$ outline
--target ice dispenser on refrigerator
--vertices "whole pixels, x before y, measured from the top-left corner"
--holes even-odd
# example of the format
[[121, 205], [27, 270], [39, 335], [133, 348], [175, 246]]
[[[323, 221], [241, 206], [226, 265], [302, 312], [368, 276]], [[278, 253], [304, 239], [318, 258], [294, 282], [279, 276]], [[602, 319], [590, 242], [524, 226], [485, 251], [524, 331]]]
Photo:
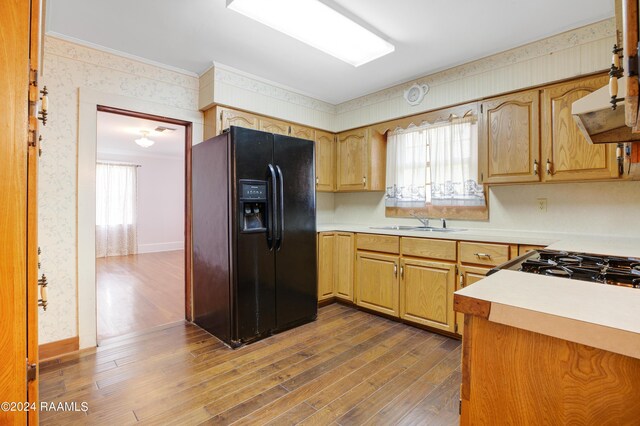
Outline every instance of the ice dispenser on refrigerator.
[[240, 216], [241, 232], [266, 232], [267, 190], [267, 181], [247, 180], [240, 179], [241, 190], [240, 197]]

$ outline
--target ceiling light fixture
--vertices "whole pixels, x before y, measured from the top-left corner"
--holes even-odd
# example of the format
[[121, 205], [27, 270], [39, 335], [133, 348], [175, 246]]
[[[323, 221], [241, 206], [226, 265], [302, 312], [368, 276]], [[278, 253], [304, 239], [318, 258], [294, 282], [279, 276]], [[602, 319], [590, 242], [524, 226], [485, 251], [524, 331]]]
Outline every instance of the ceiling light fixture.
[[147, 148], [153, 145], [155, 142], [151, 140], [146, 137], [147, 136], [149, 132], [147, 131], [143, 131], [141, 132], [143, 136], [144, 137], [135, 140], [135, 143], [140, 146], [144, 148]]
[[357, 67], [394, 51], [396, 47], [365, 28], [317, 0], [227, 0], [227, 7], [250, 18], [288, 35], [352, 65]]

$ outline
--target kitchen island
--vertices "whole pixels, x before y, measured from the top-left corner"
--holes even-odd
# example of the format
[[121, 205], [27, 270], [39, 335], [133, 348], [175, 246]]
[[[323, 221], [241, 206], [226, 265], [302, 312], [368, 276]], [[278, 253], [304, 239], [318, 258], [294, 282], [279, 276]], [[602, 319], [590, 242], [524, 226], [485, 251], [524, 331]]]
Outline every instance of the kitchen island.
[[[454, 294], [455, 311], [465, 314], [465, 334], [463, 340], [461, 403], [461, 424], [525, 424], [638, 424], [640, 417], [640, 400], [636, 397], [640, 392], [640, 289], [565, 279], [508, 270], [502, 270]], [[579, 250], [591, 253], [640, 258], [640, 239], [624, 238], [578, 238], [555, 242], [549, 248], [560, 250]]]

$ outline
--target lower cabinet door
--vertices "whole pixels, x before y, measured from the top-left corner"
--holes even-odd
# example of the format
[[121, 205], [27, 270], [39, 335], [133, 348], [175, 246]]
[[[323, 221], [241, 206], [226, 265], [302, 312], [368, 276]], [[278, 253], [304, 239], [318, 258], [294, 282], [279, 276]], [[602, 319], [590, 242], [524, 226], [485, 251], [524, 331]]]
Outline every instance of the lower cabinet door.
[[[473, 284], [477, 282], [486, 277], [487, 272], [491, 269], [487, 268], [481, 268], [475, 267], [461, 266], [459, 270], [458, 281], [456, 286], [456, 290], [460, 289]], [[464, 314], [456, 313], [456, 328], [458, 334], [463, 335], [464, 327]]]
[[334, 244], [336, 237], [334, 233], [318, 233], [318, 301], [330, 298], [334, 296], [334, 276], [335, 244]]
[[358, 251], [356, 257], [357, 273], [357, 305], [379, 312], [394, 316], [399, 316], [399, 283], [398, 278], [399, 260], [398, 256], [364, 252]]
[[455, 284], [455, 264], [450, 264], [402, 258], [401, 262], [400, 305], [402, 319], [454, 333], [455, 324], [453, 305], [453, 295]]
[[336, 233], [335, 238], [334, 260], [335, 274], [334, 289], [336, 297], [353, 302], [354, 298], [353, 290], [354, 276], [354, 255], [355, 239], [353, 233]]

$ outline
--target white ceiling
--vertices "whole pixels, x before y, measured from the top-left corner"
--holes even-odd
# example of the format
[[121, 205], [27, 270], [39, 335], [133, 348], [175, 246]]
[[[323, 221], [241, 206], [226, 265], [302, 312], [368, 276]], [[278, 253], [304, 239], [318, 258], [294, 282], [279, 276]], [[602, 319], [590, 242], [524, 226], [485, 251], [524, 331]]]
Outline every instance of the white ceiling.
[[47, 31], [60, 34], [196, 73], [202, 73], [215, 61], [278, 83], [325, 101], [336, 104], [409, 80], [613, 16], [613, 0], [395, 0], [322, 0], [387, 39], [397, 48], [394, 53], [356, 68], [226, 8], [226, 0], [108, 0], [49, 0], [47, 6]]
[[[185, 126], [174, 125], [162, 122], [142, 119], [98, 111], [97, 116], [97, 152], [99, 160], [101, 154], [111, 154], [132, 156], [132, 158], [141, 156], [184, 157], [185, 143]], [[133, 141], [142, 137], [141, 131], [149, 131], [147, 138], [153, 140], [155, 144], [147, 148], [140, 147]], [[174, 131], [165, 131], [161, 133], [153, 130], [158, 126], [162, 126], [177, 129]]]

